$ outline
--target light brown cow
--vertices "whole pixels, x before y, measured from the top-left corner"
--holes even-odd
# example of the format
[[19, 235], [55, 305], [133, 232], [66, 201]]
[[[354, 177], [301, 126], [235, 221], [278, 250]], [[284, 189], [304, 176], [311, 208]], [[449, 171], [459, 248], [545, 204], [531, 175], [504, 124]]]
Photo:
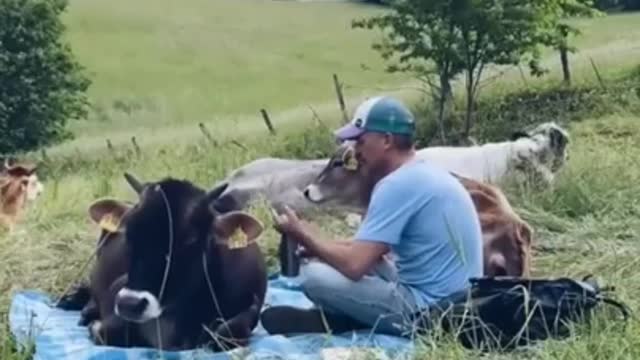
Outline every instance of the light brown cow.
[[484, 249], [484, 270], [486, 275], [491, 276], [503, 275], [518, 276], [529, 276], [531, 264], [531, 245], [533, 234], [533, 230], [514, 210], [508, 201], [504, 193], [496, 186], [469, 179], [454, 174], [470, 194], [478, 214], [482, 230]]
[[[452, 173], [463, 185], [469, 192], [479, 216], [482, 231], [484, 248], [484, 275], [489, 276], [507, 275], [512, 276], [530, 276], [531, 246], [533, 234], [533, 230], [514, 210], [504, 194], [497, 186], [460, 176]], [[352, 147], [349, 143], [340, 147], [317, 178], [305, 189], [304, 194], [311, 201], [315, 203], [323, 203], [330, 200], [347, 206], [360, 208], [362, 215], [366, 210], [370, 198], [371, 186], [366, 184], [364, 178], [360, 176]]]
[[37, 166], [30, 164], [16, 164], [10, 165], [8, 161], [5, 161], [0, 176], [0, 228], [4, 228], [12, 232], [16, 224], [20, 221], [28, 201], [33, 201], [44, 191], [44, 185], [40, 182], [36, 173]]

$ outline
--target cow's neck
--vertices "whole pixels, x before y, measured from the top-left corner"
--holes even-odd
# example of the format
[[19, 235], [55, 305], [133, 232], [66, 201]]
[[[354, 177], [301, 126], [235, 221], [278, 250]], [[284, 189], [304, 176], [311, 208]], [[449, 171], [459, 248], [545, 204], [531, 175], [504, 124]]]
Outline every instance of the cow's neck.
[[363, 176], [360, 177], [359, 196], [359, 205], [362, 209], [364, 213], [366, 210], [370, 202], [373, 191], [375, 186], [379, 180], [377, 180]]
[[[188, 279], [193, 279], [193, 283], [185, 279], [185, 288], [188, 293], [181, 296], [182, 301], [167, 309], [163, 315], [166, 321], [162, 328], [167, 330], [167, 334], [163, 334], [163, 340], [173, 341], [176, 346], [194, 346], [193, 342], [198, 342], [201, 338], [204, 325], [210, 329], [216, 325], [208, 324], [202, 324], [202, 319], [212, 320], [218, 318], [217, 308], [210, 290], [208, 280], [204, 273], [204, 264], [206, 264], [210, 282], [219, 303], [221, 303], [220, 294], [214, 290], [219, 287], [217, 264], [206, 260], [211, 258], [211, 251], [218, 251], [213, 247], [205, 246], [202, 255], [193, 260], [199, 264], [194, 272], [188, 275]], [[145, 329], [145, 335], [152, 334], [153, 328]]]

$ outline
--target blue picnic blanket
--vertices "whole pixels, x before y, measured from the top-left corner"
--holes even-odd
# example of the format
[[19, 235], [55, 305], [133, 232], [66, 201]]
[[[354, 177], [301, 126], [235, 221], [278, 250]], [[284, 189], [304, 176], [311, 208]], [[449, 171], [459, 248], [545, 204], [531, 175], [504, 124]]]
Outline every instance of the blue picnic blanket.
[[[222, 353], [216, 353], [203, 349], [175, 352], [168, 352], [145, 348], [121, 348], [93, 345], [88, 336], [88, 329], [77, 325], [80, 315], [78, 311], [64, 311], [53, 307], [53, 299], [45, 293], [33, 290], [16, 292], [13, 298], [9, 315], [10, 328], [17, 341], [19, 346], [26, 346], [31, 341], [35, 341], [35, 349], [34, 360], [99, 360], [161, 359], [182, 360], [192, 359], [207, 360], [225, 360], [239, 357], [252, 360], [283, 359], [322, 360], [321, 349], [341, 347], [375, 348], [384, 350], [387, 356], [396, 359], [411, 355], [414, 345], [407, 339], [371, 333], [370, 331], [351, 332], [338, 335], [318, 334], [303, 334], [287, 337], [280, 335], [270, 335], [259, 325], [256, 329], [248, 347], [236, 349]], [[282, 305], [293, 305], [307, 309], [312, 305], [293, 280], [274, 275], [270, 277], [265, 306]]]

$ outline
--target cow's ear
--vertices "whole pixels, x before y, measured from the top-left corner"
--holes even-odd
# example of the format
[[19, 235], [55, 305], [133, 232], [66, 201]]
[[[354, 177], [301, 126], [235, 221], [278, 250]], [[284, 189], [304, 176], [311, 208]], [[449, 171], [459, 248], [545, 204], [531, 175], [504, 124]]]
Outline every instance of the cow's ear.
[[345, 169], [350, 171], [354, 171], [358, 170], [359, 165], [355, 155], [355, 151], [352, 147], [348, 147], [345, 151], [342, 157], [342, 165]]
[[214, 229], [219, 241], [229, 243], [229, 246], [238, 247], [243, 247], [247, 245], [249, 241], [256, 239], [263, 232], [264, 228], [260, 221], [248, 213], [241, 211], [232, 211], [227, 213], [217, 216], [214, 223]]
[[122, 231], [121, 220], [123, 215], [130, 209], [130, 205], [118, 200], [112, 199], [100, 199], [91, 204], [88, 210], [90, 218], [104, 230], [113, 233]]

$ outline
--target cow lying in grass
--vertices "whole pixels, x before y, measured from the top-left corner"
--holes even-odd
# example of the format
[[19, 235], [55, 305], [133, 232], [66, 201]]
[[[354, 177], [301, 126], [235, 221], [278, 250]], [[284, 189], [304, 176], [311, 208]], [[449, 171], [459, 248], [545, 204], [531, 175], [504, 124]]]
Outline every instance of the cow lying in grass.
[[[500, 189], [496, 186], [452, 174], [458, 178], [469, 193], [473, 201], [479, 217], [482, 231], [484, 247], [484, 274], [490, 276], [506, 275], [515, 276], [528, 276], [530, 272], [530, 261], [532, 230], [530, 226], [517, 215]], [[358, 171], [358, 166], [351, 143], [345, 143], [330, 160], [325, 168], [319, 175], [305, 190], [305, 196], [311, 201], [317, 204], [330, 200], [341, 202], [346, 206], [359, 207], [364, 214], [369, 203], [372, 186], [368, 185]]]
[[464, 147], [441, 146], [424, 148], [418, 151], [418, 157], [448, 170], [449, 171], [473, 180], [497, 184], [502, 183], [506, 177], [518, 173], [524, 173], [531, 177], [536, 183], [548, 186], [553, 182], [555, 175], [565, 164], [568, 156], [568, 151], [569, 136], [567, 131], [553, 122], [546, 122], [539, 125], [528, 131], [518, 131], [513, 134], [511, 140]]
[[[547, 122], [539, 125], [529, 131], [516, 131], [512, 140], [465, 147], [428, 147], [417, 150], [417, 157], [471, 180], [497, 184], [501, 183], [509, 176], [523, 172], [542, 184], [549, 185], [567, 160], [568, 133], [554, 122]], [[259, 197], [263, 197], [276, 207], [286, 204], [300, 214], [309, 209], [318, 209], [318, 205], [308, 201], [302, 192], [319, 174], [330, 159], [302, 160], [271, 158], [262, 158], [249, 163], [237, 169], [217, 185], [228, 187], [216, 203], [216, 208], [221, 211], [226, 211], [243, 209]], [[322, 204], [322, 209], [335, 208], [341, 209], [346, 203], [337, 202], [332, 199]], [[358, 209], [343, 209], [356, 212]]]
[[223, 180], [217, 183], [214, 187], [225, 186], [225, 190], [217, 200], [215, 205], [216, 209], [222, 212], [244, 209], [256, 200], [262, 197], [268, 201], [274, 207], [278, 208], [285, 204], [300, 213], [304, 213], [308, 209], [314, 206], [304, 196], [302, 192], [305, 186], [309, 184], [324, 167], [328, 159], [303, 160], [272, 158], [262, 158], [253, 161], [233, 171]]
[[127, 173], [126, 179], [139, 196], [139, 201], [132, 205], [113, 199], [100, 200], [91, 205], [89, 212], [92, 219], [101, 224], [103, 240], [88, 287], [80, 287], [74, 294], [67, 296], [58, 306], [65, 309], [77, 309], [83, 307], [81, 323], [89, 325], [90, 336], [96, 343], [114, 346], [139, 346], [173, 350], [190, 349], [207, 344], [217, 351], [245, 345], [258, 321], [266, 290], [266, 267], [259, 247], [255, 241], [263, 230], [262, 225], [252, 216], [242, 212], [217, 213], [211, 205], [225, 187], [216, 188], [208, 193], [188, 182], [169, 178], [158, 182], [142, 183]]
[[40, 182], [36, 173], [37, 166], [26, 164], [16, 164], [10, 165], [8, 161], [5, 161], [0, 176], [0, 226], [12, 232], [14, 227], [19, 221], [28, 202], [36, 200], [39, 195], [44, 191], [44, 185]]

